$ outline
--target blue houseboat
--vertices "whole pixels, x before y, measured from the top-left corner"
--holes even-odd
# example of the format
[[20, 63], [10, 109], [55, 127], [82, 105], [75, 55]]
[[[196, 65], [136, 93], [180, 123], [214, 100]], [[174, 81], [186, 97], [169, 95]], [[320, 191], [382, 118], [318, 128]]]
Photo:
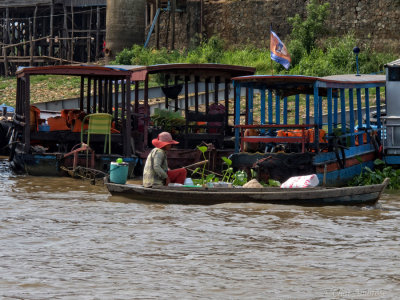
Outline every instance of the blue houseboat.
[[[274, 75], [269, 76], [256, 75], [233, 78], [236, 97], [235, 102], [235, 154], [231, 156], [235, 167], [258, 167], [260, 172], [267, 178], [283, 180], [291, 176], [316, 173], [321, 183], [330, 186], [344, 185], [366, 166], [373, 168], [373, 161], [382, 154], [381, 137], [382, 133], [381, 108], [386, 83], [384, 75], [341, 75], [322, 77]], [[246, 97], [240, 96], [245, 89]], [[249, 153], [251, 149], [254, 153]]]

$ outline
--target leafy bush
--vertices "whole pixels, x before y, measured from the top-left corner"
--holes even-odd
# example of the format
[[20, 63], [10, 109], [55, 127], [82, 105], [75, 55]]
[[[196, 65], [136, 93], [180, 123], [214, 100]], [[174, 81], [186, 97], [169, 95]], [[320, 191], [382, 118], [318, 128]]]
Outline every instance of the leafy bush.
[[391, 189], [400, 189], [400, 169], [395, 170], [391, 166], [387, 166], [382, 160], [378, 159], [374, 160], [375, 170], [373, 171], [368, 167], [364, 167], [360, 175], [356, 176], [350, 181], [349, 186], [360, 186], [374, 184], [379, 184], [383, 182], [385, 178], [389, 178], [390, 182], [388, 186], [390, 190]]
[[300, 41], [303, 48], [309, 53], [315, 48], [317, 39], [327, 32], [325, 24], [326, 19], [329, 14], [329, 8], [330, 4], [328, 2], [320, 5], [317, 0], [311, 0], [306, 7], [306, 11], [307, 17], [303, 21], [299, 14], [296, 14], [295, 16], [288, 19], [289, 23], [291, 23], [293, 27], [291, 35], [291, 39]]

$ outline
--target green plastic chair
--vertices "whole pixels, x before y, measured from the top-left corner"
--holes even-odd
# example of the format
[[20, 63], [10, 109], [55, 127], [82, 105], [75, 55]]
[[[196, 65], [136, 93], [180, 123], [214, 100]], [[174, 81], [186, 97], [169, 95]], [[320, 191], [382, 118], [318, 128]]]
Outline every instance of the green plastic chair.
[[[111, 129], [112, 115], [105, 113], [93, 113], [95, 114], [90, 114], [84, 117], [81, 127], [81, 143], [83, 143], [83, 136], [85, 132], [87, 135], [87, 145], [89, 145], [90, 137], [91, 134], [101, 134], [105, 135], [104, 149], [104, 153], [106, 153], [107, 140], [108, 138], [109, 154], [111, 154]], [[88, 130], [83, 129], [87, 118], [89, 119]]]

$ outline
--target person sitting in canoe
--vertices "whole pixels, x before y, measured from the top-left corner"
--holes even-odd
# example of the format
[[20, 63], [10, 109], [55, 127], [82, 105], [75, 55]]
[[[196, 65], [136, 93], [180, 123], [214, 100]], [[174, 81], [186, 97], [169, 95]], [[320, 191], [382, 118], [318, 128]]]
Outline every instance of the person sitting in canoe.
[[171, 170], [168, 169], [167, 160], [167, 156], [166, 152], [171, 149], [172, 145], [180, 143], [174, 140], [169, 132], [161, 132], [157, 138], [152, 140], [152, 143], [155, 147], [150, 153], [147, 158], [146, 161], [143, 174], [143, 187], [150, 187], [158, 185], [167, 185], [170, 183], [178, 183], [183, 184], [187, 174], [186, 168], [182, 168]]

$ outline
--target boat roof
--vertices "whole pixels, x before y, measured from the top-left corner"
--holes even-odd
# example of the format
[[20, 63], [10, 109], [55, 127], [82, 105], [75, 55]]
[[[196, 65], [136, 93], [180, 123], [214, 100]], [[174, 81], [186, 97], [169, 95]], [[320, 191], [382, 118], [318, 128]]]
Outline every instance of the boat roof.
[[222, 78], [230, 78], [234, 77], [254, 74], [256, 69], [251, 67], [220, 64], [195, 64], [177, 63], [175, 64], [164, 64], [147, 66], [135, 65], [108, 65], [104, 66], [90, 65], [66, 65], [54, 66], [32, 67], [23, 67], [17, 70], [16, 74], [18, 77], [22, 77], [26, 75], [52, 75], [93, 76], [130, 76], [132, 81], [145, 81], [148, 74], [156, 74], [160, 73], [173, 75], [211, 77], [220, 76]]
[[394, 61], [389, 63], [385, 64], [385, 67], [400, 67], [400, 59], [398, 59]]
[[159, 74], [157, 73], [166, 74], [188, 76], [210, 77], [214, 77], [218, 76], [231, 79], [233, 77], [251, 75], [255, 73], [256, 69], [252, 67], [232, 65], [222, 64], [199, 64], [177, 63], [171, 64], [163, 64], [139, 67], [132, 71], [131, 80], [136, 81], [136, 80], [143, 81], [148, 74]]
[[105, 76], [126, 77], [130, 75], [130, 71], [116, 67], [108, 66], [84, 65], [61, 65], [57, 66], [52, 66], [30, 67], [22, 67], [17, 70], [16, 74], [18, 77], [22, 77], [26, 75], [60, 75], [83, 76]]
[[298, 94], [312, 94], [316, 83], [320, 89], [329, 88], [360, 88], [378, 86], [384, 86], [386, 82], [386, 78], [385, 75], [363, 75], [347, 74], [345, 75], [337, 75], [322, 77], [317, 77], [297, 75], [257, 75], [236, 77], [232, 78], [235, 82], [239, 83], [244, 87], [250, 87], [258, 89], [271, 89], [279, 91], [279, 94], [286, 96]]

